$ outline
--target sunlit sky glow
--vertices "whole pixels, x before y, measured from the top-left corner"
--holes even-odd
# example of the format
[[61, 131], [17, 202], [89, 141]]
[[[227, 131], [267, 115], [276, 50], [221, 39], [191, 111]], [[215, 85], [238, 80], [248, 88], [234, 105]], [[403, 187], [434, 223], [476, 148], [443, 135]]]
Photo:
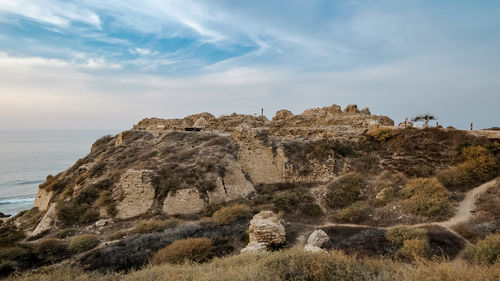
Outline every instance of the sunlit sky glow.
[[298, 0], [279, 1], [181, 0], [86, 0], [72, 1], [0, 0], [0, 129], [126, 129], [146, 117], [181, 117], [206, 110], [217, 116], [234, 112], [250, 114], [257, 113], [263, 107], [266, 115], [271, 118], [276, 110], [284, 108], [300, 113], [307, 108], [334, 104], [368, 106], [373, 113], [387, 115], [397, 122], [416, 113], [425, 112], [436, 113], [442, 124], [465, 128], [473, 121], [477, 129], [500, 125], [500, 2], [495, 0], [390, 1], [349, 0], [344, 1]]

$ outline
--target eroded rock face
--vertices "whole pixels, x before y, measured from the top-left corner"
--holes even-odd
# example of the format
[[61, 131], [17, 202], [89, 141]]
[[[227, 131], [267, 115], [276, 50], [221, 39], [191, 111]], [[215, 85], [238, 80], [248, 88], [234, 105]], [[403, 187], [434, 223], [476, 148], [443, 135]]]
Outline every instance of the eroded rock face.
[[37, 193], [35, 199], [34, 203], [34, 207], [39, 207], [37, 208], [41, 211], [46, 211], [48, 208], [53, 195], [53, 191], [51, 191], [44, 189], [40, 188]]
[[199, 191], [195, 188], [190, 188], [186, 189], [178, 190], [174, 193], [170, 192], [164, 202], [163, 208], [163, 212], [168, 215], [191, 214], [195, 214], [202, 211], [207, 206], [205, 200], [200, 197]]
[[148, 170], [127, 170], [121, 177], [119, 182], [113, 192], [113, 196], [118, 203], [116, 208], [117, 210], [116, 218], [124, 219], [134, 217], [142, 214], [148, 211], [152, 206], [155, 194], [155, 189], [152, 182], [154, 175], [154, 171]]
[[285, 158], [281, 149], [274, 149], [270, 145], [265, 143], [266, 139], [262, 139], [262, 136], [266, 136], [267, 132], [260, 130], [262, 129], [250, 128], [247, 124], [242, 124], [235, 129], [234, 138], [240, 146], [238, 153], [238, 160], [243, 170], [247, 172], [254, 184], [282, 182], [284, 175], [284, 166]]
[[56, 204], [51, 204], [47, 211], [35, 229], [30, 236], [34, 236], [39, 234], [42, 232], [52, 228], [55, 223], [56, 219]]
[[249, 244], [241, 252], [261, 251], [262, 245], [266, 246], [281, 244], [286, 241], [286, 230], [283, 222], [281, 218], [272, 211], [263, 211], [258, 214], [254, 216], [250, 222], [249, 233]]
[[208, 196], [208, 200], [210, 204], [215, 204], [227, 202], [241, 198], [245, 198], [253, 192], [255, 191], [253, 184], [246, 178], [241, 169], [241, 166], [236, 162], [230, 162], [226, 168], [225, 174], [223, 178], [218, 177], [216, 183], [216, 189], [207, 192]]

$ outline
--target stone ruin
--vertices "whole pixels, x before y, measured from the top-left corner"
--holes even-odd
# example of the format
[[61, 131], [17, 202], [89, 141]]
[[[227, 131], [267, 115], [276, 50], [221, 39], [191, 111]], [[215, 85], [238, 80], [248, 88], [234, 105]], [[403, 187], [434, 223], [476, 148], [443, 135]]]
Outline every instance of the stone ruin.
[[260, 213], [254, 216], [250, 222], [249, 233], [249, 244], [245, 248], [241, 250], [241, 253], [260, 252], [266, 251], [269, 246], [275, 245], [279, 245], [285, 243], [286, 239], [286, 232], [284, 224], [282, 219], [278, 215], [271, 211], [261, 211]]

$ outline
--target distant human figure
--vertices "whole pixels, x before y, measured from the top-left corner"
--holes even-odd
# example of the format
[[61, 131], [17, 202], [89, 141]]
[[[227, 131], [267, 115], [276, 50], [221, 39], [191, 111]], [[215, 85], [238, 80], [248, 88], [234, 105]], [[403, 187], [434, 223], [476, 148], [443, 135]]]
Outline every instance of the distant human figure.
[[473, 123], [471, 121], [470, 126], [470, 130], [473, 130]]

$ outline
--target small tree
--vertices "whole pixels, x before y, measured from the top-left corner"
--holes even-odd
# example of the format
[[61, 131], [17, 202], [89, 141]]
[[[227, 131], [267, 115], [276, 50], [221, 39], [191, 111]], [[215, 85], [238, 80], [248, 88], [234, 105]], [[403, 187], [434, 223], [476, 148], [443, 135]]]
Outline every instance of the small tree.
[[421, 114], [417, 115], [412, 118], [412, 122], [424, 122], [425, 126], [427, 126], [429, 122], [429, 121], [436, 120], [437, 122], [438, 118], [434, 115], [429, 113], [424, 113], [426, 114]]

